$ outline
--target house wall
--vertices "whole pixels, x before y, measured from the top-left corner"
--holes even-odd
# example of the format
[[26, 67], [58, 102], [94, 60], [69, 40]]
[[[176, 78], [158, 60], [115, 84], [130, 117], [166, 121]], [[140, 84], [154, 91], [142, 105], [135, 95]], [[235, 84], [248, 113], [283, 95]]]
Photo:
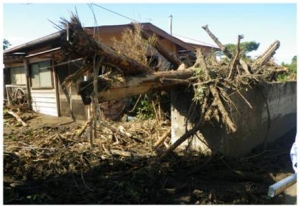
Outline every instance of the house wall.
[[101, 33], [100, 36], [97, 36], [100, 38], [100, 42], [104, 43], [106, 45], [113, 45], [114, 43], [114, 37], [117, 40], [121, 40], [122, 34], [120, 33], [113, 34], [111, 33]]
[[[274, 83], [250, 89], [241, 92], [252, 106], [252, 109], [247, 105], [242, 97], [236, 93], [230, 96], [235, 106], [226, 106], [231, 117], [237, 128], [237, 132], [227, 135], [225, 127], [221, 128], [219, 123], [214, 122], [208, 123], [200, 129], [202, 134], [197, 134], [185, 141], [179, 148], [193, 150], [208, 154], [220, 152], [229, 157], [239, 157], [250, 153], [252, 149], [260, 145], [268, 144], [288, 132], [296, 126], [296, 82], [288, 82], [284, 83]], [[197, 120], [199, 113], [194, 112], [195, 117], [189, 118], [189, 109], [193, 95], [192, 91], [173, 90], [171, 98], [172, 106], [171, 111], [172, 133], [172, 143], [179, 139]]]
[[56, 98], [56, 93], [55, 89], [45, 89], [41, 90], [37, 89], [31, 89], [32, 107], [32, 109], [36, 112], [43, 114], [55, 116], [58, 116], [58, 112]]
[[[119, 42], [122, 38], [122, 34], [126, 28], [125, 27], [121, 29], [119, 29], [113, 28], [108, 30], [102, 31], [101, 30], [100, 34], [96, 36], [99, 38], [100, 42], [104, 43], [106, 45], [113, 45], [114, 43], [114, 39], [118, 40]], [[159, 39], [159, 40], [164, 48], [167, 50], [168, 50], [173, 53], [177, 53], [177, 51], [176, 44], [166, 39]], [[88, 32], [91, 33], [92, 33], [92, 31]]]
[[56, 73], [58, 84], [58, 93], [60, 109], [60, 116], [71, 117], [72, 117], [77, 120], [87, 120], [87, 110], [82, 101], [81, 97], [77, 93], [77, 87], [76, 83], [71, 84], [67, 89], [63, 89], [62, 84], [65, 79], [68, 75], [72, 74], [78, 70], [78, 66], [73, 63], [68, 65], [68, 64], [56, 67]]
[[[52, 81], [52, 87], [44, 88], [34, 88], [30, 85], [31, 92], [31, 96], [32, 110], [42, 114], [50, 115], [55, 116], [59, 116], [58, 104], [57, 102], [56, 93], [55, 76], [53, 67], [51, 68], [50, 69], [50, 75], [49, 79], [53, 80]], [[45, 61], [50, 61], [50, 65], [53, 65], [53, 62], [51, 58], [53, 56], [49, 55], [46, 55], [48, 56], [39, 57], [35, 57], [28, 59], [29, 66], [30, 68], [31, 64], [37, 63]], [[31, 72], [31, 67], [29, 70], [30, 74]], [[31, 78], [29, 81], [31, 82]]]
[[173, 52], [171, 53], [177, 54], [177, 49], [176, 45], [168, 40], [164, 39], [161, 39], [160, 42], [164, 48], [168, 51]]
[[[30, 64], [37, 63], [44, 61], [52, 61], [52, 57], [51, 53], [46, 55], [33, 57], [21, 60], [19, 58], [17, 63], [10, 62], [5, 64], [6, 69], [5, 72], [5, 84], [18, 84], [27, 85], [27, 81], [30, 89], [31, 98], [32, 110], [37, 111], [36, 112], [48, 115], [59, 116], [56, 94], [55, 76], [54, 76], [53, 69], [50, 69], [50, 77], [48, 78], [52, 80], [52, 86], [47, 88], [33, 88], [31, 83], [31, 79], [30, 75], [27, 80], [26, 71], [26, 67], [28, 66], [24, 63], [28, 63], [29, 70], [29, 74], [31, 74]], [[29, 51], [28, 53], [35, 53], [37, 50], [33, 51]], [[20, 69], [15, 70], [14, 67], [20, 67]], [[40, 48], [43, 50], [50, 47]]]
[[201, 48], [201, 52], [205, 55], [207, 55], [212, 54], [210, 53], [214, 50], [212, 48], [206, 47], [199, 47]]

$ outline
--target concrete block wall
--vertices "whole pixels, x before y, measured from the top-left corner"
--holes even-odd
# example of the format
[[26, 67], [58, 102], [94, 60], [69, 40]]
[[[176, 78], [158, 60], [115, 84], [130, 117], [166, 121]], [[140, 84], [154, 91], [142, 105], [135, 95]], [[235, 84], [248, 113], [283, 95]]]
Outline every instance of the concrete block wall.
[[[272, 83], [245, 90], [241, 92], [246, 99], [251, 104], [252, 108], [249, 107], [241, 96], [237, 93], [233, 93], [230, 97], [234, 105], [227, 105], [226, 107], [233, 121], [237, 127], [237, 131], [229, 135], [226, 131], [226, 127], [215, 121], [206, 124], [201, 129], [201, 134], [198, 133], [184, 142], [179, 148], [198, 151], [204, 154], [209, 154], [219, 152], [229, 157], [239, 157], [245, 155], [259, 145], [265, 145], [275, 140], [283, 135], [296, 126], [296, 82], [287, 82], [283, 83]], [[173, 143], [183, 135], [187, 130], [192, 128], [193, 124], [197, 121], [199, 114], [197, 111], [189, 112], [192, 100], [193, 94], [192, 90], [182, 89], [173, 90], [171, 94], [171, 120], [172, 124], [171, 141]]]

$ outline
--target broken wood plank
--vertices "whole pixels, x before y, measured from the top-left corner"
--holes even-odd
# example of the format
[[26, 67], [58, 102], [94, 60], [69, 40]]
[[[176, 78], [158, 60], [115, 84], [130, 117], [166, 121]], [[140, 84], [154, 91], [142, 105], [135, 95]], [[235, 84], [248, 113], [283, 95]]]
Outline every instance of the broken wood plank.
[[29, 125], [23, 121], [20, 117], [20, 116], [15, 113], [12, 111], [8, 111], [8, 113], [14, 117], [20, 122], [22, 123], [22, 125], [26, 127], [27, 126]]
[[82, 134], [89, 125], [91, 121], [89, 119], [83, 126], [81, 129], [76, 132], [76, 136], [81, 136]]
[[125, 151], [114, 149], [110, 149], [109, 151], [111, 154], [125, 157], [129, 157], [133, 156], [131, 152]]
[[156, 148], [165, 141], [165, 139], [169, 136], [171, 132], [171, 128], [169, 128], [155, 143], [153, 146], [155, 148]]

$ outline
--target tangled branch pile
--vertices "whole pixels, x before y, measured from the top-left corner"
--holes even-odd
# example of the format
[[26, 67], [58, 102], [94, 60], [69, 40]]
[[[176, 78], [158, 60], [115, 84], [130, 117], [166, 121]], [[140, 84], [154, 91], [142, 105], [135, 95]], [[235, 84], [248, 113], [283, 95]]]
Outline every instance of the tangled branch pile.
[[[277, 74], [287, 70], [272, 63], [271, 59], [280, 45], [279, 41], [275, 41], [266, 51], [252, 63], [248, 63], [242, 59], [242, 54], [239, 46], [243, 35], [238, 35], [236, 51], [233, 55], [229, 52], [208, 28], [208, 26], [203, 26], [203, 28], [215, 42], [230, 61], [226, 63], [218, 61], [212, 56], [204, 56], [199, 48], [196, 51], [196, 61], [193, 66], [188, 68], [182, 63], [178, 63], [178, 58], [173, 54], [164, 57], [171, 62], [177, 63], [182, 65], [181, 70], [159, 72], [155, 72], [146, 65], [96, 41], [92, 36], [85, 31], [77, 17], [73, 15], [71, 21], [63, 20], [62, 26], [67, 32], [63, 33], [62, 37], [68, 36], [68, 40], [62, 48], [65, 55], [72, 58], [85, 57], [86, 65], [77, 72], [69, 76], [64, 82], [65, 85], [78, 78], [92, 69], [96, 65], [95, 60], [102, 60], [97, 62], [98, 65], [109, 64], [115, 66], [115, 69], [121, 71], [124, 76], [118, 77], [104, 74], [96, 78], [98, 82], [98, 95], [93, 94], [94, 88], [92, 84], [92, 79], [81, 83], [79, 93], [83, 98], [96, 96], [100, 102], [111, 100], [117, 100], [129, 96], [142, 94], [154, 90], [168, 89], [177, 85], [193, 86], [194, 92], [194, 101], [200, 108], [200, 116], [196, 125], [171, 146], [167, 153], [173, 150], [190, 136], [196, 133], [205, 122], [214, 119], [226, 126], [228, 133], [232, 133], [236, 131], [236, 126], [228, 114], [225, 104], [233, 104], [228, 93], [230, 91], [238, 92], [249, 106], [251, 109], [251, 104], [243, 96], [240, 92], [243, 89], [248, 88], [261, 83], [275, 80]], [[157, 41], [153, 42], [149, 41], [152, 45], [162, 55], [166, 54], [162, 46]], [[145, 31], [141, 30], [143, 38], [148, 37]], [[85, 102], [86, 105], [91, 102]]]

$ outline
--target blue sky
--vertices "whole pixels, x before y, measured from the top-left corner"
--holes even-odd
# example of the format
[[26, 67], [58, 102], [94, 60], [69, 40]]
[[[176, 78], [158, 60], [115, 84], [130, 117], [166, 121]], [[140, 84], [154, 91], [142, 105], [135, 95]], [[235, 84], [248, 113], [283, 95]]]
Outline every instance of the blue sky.
[[[201, 27], [207, 24], [211, 30], [219, 39], [223, 44], [230, 43], [236, 43], [237, 37], [240, 33], [244, 35], [243, 41], [255, 41], [260, 43], [259, 49], [251, 55], [256, 56], [262, 53], [276, 40], [280, 41], [281, 45], [274, 57], [278, 63], [285, 62], [289, 64], [293, 56], [297, 54], [297, 29], [296, 25], [297, 19], [297, 5], [294, 3], [267, 3], [262, 4], [254, 3], [245, 3], [241, 4], [235, 3], [162, 3], [146, 4], [128, 3], [124, 4], [116, 3], [111, 4], [97, 3], [98, 5], [135, 20], [139, 22], [150, 22], [164, 30], [169, 32], [169, 16], [173, 15], [173, 24], [172, 31], [174, 35], [178, 35], [186, 37], [210, 44], [215, 44]], [[70, 12], [75, 12], [76, 9], [80, 19], [84, 26], [95, 26], [93, 14], [87, 3], [70, 3], [66, 4], [56, 3], [51, 4], [45, 3], [39, 4], [3, 3], [3, 36], [14, 46], [48, 35], [58, 31], [50, 21], [58, 23], [61, 17], [70, 18]], [[93, 7], [98, 25], [128, 24], [131, 20], [101, 8], [94, 6]]]

